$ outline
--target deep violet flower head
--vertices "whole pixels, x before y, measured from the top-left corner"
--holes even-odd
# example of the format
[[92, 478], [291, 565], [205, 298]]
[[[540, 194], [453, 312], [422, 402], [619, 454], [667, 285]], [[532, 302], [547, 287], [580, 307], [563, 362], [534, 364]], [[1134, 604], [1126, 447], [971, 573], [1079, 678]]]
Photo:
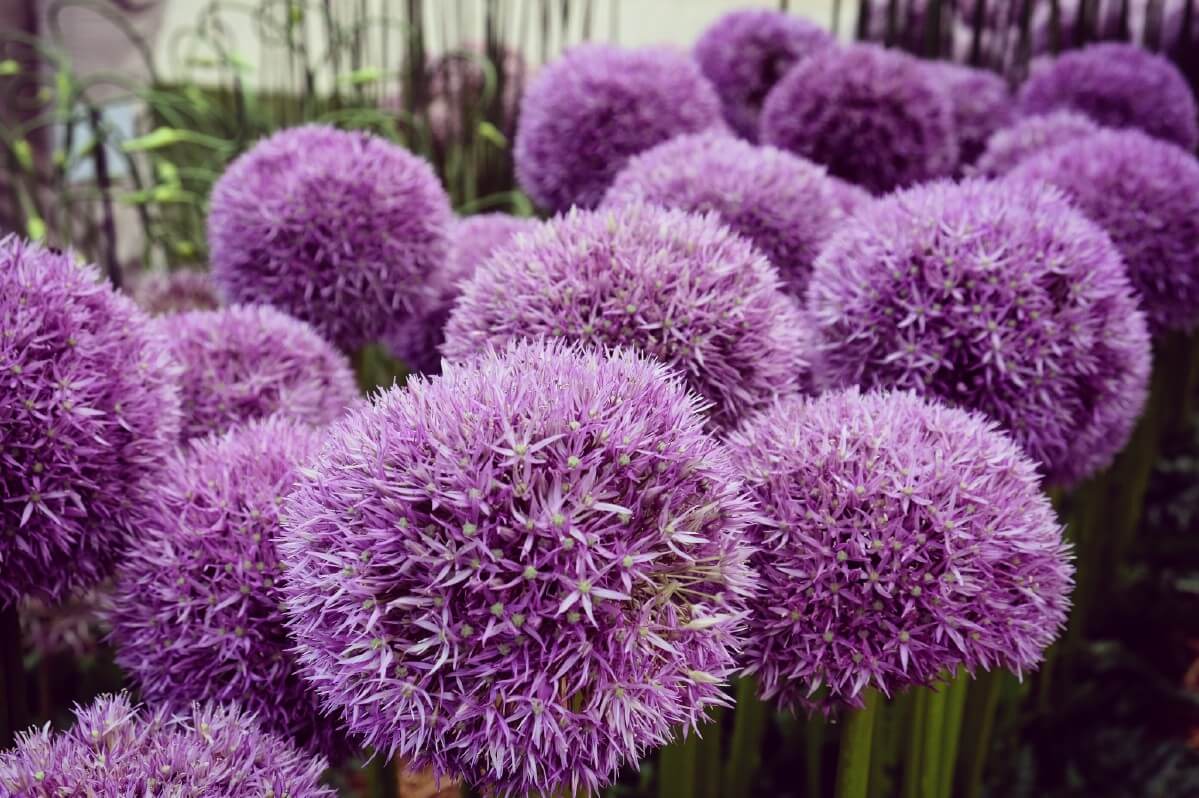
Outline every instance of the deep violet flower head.
[[55, 603], [100, 581], [116, 561], [144, 502], [147, 479], [161, 466], [177, 442], [180, 426], [178, 371], [149, 318], [130, 300], [101, 282], [96, 268], [75, 263], [70, 255], [57, 253], [10, 236], [0, 239], [0, 530], [0, 607], [12, 605], [28, 594]]
[[440, 348], [444, 340], [444, 328], [452, 307], [461, 292], [461, 286], [491, 254], [515, 235], [536, 229], [539, 220], [498, 213], [490, 213], [470, 216], [456, 220], [450, 231], [450, 248], [445, 268], [435, 274], [439, 291], [438, 298], [424, 314], [404, 320], [386, 335], [384, 341], [389, 351], [411, 371], [428, 374], [438, 373], [441, 361]]
[[777, 81], [796, 63], [815, 51], [835, 44], [833, 37], [821, 27], [796, 16], [770, 9], [741, 9], [724, 14], [705, 30], [695, 45], [693, 56], [704, 75], [714, 86], [722, 103], [724, 119], [738, 135], [752, 142], [758, 139], [758, 119], [764, 100]]
[[808, 295], [808, 314], [814, 327], [813, 374], [817, 387], [907, 388], [986, 415], [998, 421], [1041, 466], [1050, 484], [1071, 485], [1106, 465], [1123, 446], [1144, 403], [1151, 356], [1147, 328], [1120, 257], [1110, 238], [1070, 204], [1061, 192], [1040, 182], [1017, 186], [1002, 182], [969, 180], [957, 185], [943, 181], [896, 193], [861, 209], [833, 239], [817, 260]]
[[694, 392], [711, 404], [710, 419], [714, 428], [730, 427], [743, 415], [801, 387], [806, 379], [806, 348], [796, 303], [782, 292], [777, 271], [751, 243], [730, 231], [712, 214], [701, 216], [648, 205], [633, 204], [595, 211], [571, 211], [498, 249], [465, 285], [447, 325], [444, 353], [449, 359], [464, 359], [522, 338], [553, 338], [600, 348], [619, 346], [631, 347], [676, 369]]
[[193, 310], [214, 310], [221, 304], [215, 285], [208, 273], [190, 269], [168, 272], [146, 272], [134, 277], [127, 291], [138, 305], [152, 315], [156, 315]]
[[983, 151], [991, 134], [1009, 124], [1014, 116], [1013, 99], [1004, 78], [992, 71], [960, 65], [944, 61], [933, 61], [926, 65], [933, 75], [933, 79], [944, 88], [952, 104], [953, 118], [959, 146], [958, 169], [974, 163]]
[[[751, 631], [744, 655], [748, 672], [757, 674], [763, 696], [784, 706], [861, 704], [860, 691], [873, 685], [888, 694], [910, 685], [931, 684], [946, 670], [1006, 667], [1019, 673], [1035, 666], [1066, 620], [1073, 569], [1054, 511], [1040, 488], [1037, 470], [1016, 443], [985, 417], [903, 392], [860, 393], [855, 389], [785, 400], [728, 436], [729, 448], [762, 513], [750, 533], [762, 587], [752, 602]], [[828, 688], [824, 700], [813, 697], [820, 686]]]
[[427, 162], [396, 145], [362, 132], [348, 132], [321, 125], [307, 125], [282, 131], [259, 142], [232, 163], [213, 187], [208, 225], [213, 277], [227, 302], [272, 305], [312, 325], [327, 339], [348, 352], [376, 340], [393, 322], [420, 311], [434, 298], [429, 278], [446, 256], [446, 234], [452, 217], [448, 197]]
[[195, 701], [234, 703], [255, 714], [266, 730], [334, 759], [349, 751], [333, 720], [322, 715], [315, 693], [299, 674], [283, 611], [282, 569], [275, 542], [281, 531], [279, 512], [284, 498], [319, 451], [324, 433], [293, 420], [274, 416], [217, 436], [202, 437], [180, 451], [164, 474], [142, 528], [118, 570], [110, 617], [119, 665], [133, 677], [146, 701], [181, 711]]
[[1195, 101], [1184, 77], [1168, 59], [1129, 43], [1098, 43], [1060, 56], [1037, 66], [1019, 91], [1019, 109], [1025, 115], [1041, 114], [1058, 109], [1074, 110], [1085, 114], [1101, 125], [1116, 128], [1137, 128], [1152, 136], [1178, 145], [1188, 151], [1193, 151], [1199, 141], [1199, 125]]
[[1108, 232], [1120, 252], [1154, 334], [1170, 330], [1192, 331], [1199, 322], [1199, 161], [1177, 147], [1134, 130], [1104, 130], [1076, 143], [1059, 146], [1025, 161], [1009, 175], [1015, 181], [1044, 180], [1060, 188], [1079, 209]]
[[530, 84], [522, 100], [514, 154], [518, 182], [538, 205], [554, 213], [575, 206], [593, 209], [628, 158], [680, 134], [695, 132], [722, 125], [719, 98], [693, 61], [684, 54], [665, 48], [623, 49], [607, 45], [587, 44], [575, 47], [543, 69]]
[[734, 653], [751, 578], [742, 541], [749, 512], [722, 446], [705, 433], [695, 398], [665, 368], [626, 349], [606, 354], [529, 341], [465, 364], [448, 364], [442, 376], [391, 389], [334, 424], [320, 457], [285, 503], [287, 533], [279, 545], [287, 568], [287, 610], [308, 676], [354, 734], [371, 746], [501, 795], [554, 794], [567, 787], [597, 789], [648, 748], [665, 742], [677, 726], [694, 727], [708, 708], [726, 701], [718, 685], [737, 669]]
[[1102, 129], [1088, 117], [1073, 111], [1059, 110], [1043, 115], [1026, 117], [994, 133], [986, 143], [985, 150], [975, 163], [973, 172], [980, 175], [994, 177], [1005, 175], [1029, 157], [1063, 144], [1077, 141]]
[[230, 706], [198, 705], [179, 715], [137, 709], [125, 695], [102, 695], [87, 707], [75, 707], [76, 725], [64, 732], [51, 732], [49, 725], [20, 734], [15, 748], [0, 754], [0, 794], [19, 796], [84, 796], [91, 798], [128, 798], [132, 796], [202, 796], [216, 798], [262, 798], [266, 796], [297, 798], [335, 798], [335, 791], [318, 783], [326, 763], [261, 730], [251, 716]]
[[240, 424], [278, 413], [318, 426], [333, 421], [358, 394], [354, 376], [347, 357], [325, 340], [309, 325], [268, 306], [235, 306], [212, 311], [195, 311], [167, 315], [156, 321], [169, 343], [172, 355], [183, 368], [181, 387], [184, 417], [183, 439], [222, 433]]
[[923, 64], [911, 56], [869, 44], [855, 44], [844, 47], [826, 48], [801, 61], [780, 80], [767, 98], [761, 118], [762, 141], [827, 166], [831, 174], [878, 193], [951, 173], [958, 163], [958, 146], [953, 117], [953, 106], [946, 91]]
[[844, 218], [838, 190], [823, 167], [772, 147], [758, 147], [718, 132], [680, 136], [631, 159], [608, 191], [603, 205], [610, 208], [638, 201], [693, 212], [714, 212], [724, 224], [756, 245], [777, 268], [789, 294], [802, 297], [813, 262], [820, 248]]

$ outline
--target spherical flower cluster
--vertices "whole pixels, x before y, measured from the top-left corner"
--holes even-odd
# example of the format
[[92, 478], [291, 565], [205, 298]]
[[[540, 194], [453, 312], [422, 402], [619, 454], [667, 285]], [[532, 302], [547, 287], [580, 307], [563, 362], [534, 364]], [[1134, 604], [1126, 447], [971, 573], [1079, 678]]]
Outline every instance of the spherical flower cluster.
[[752, 142], [758, 138], [758, 119], [764, 100], [777, 81], [796, 63], [815, 51], [834, 44], [833, 37], [821, 27], [796, 16], [770, 9], [744, 9], [726, 13], [705, 30], [695, 45], [694, 57], [703, 73], [715, 88], [722, 102], [724, 119], [738, 135]]
[[226, 431], [242, 423], [278, 413], [315, 425], [324, 425], [337, 417], [358, 394], [350, 362], [310, 326], [268, 306], [235, 306], [213, 311], [195, 311], [164, 316], [156, 322], [168, 340], [173, 357], [183, 366], [181, 385], [184, 417], [183, 439]]
[[1077, 143], [1060, 146], [1025, 161], [1010, 174], [1012, 181], [1045, 180], [1063, 190], [1078, 208], [1107, 231], [1121, 253], [1130, 278], [1155, 333], [1171, 330], [1193, 330], [1199, 322], [1199, 161], [1183, 150], [1133, 130], [1109, 131], [1099, 132]]
[[226, 300], [236, 303], [273, 305], [311, 325], [347, 352], [376, 340], [394, 321], [422, 310], [433, 297], [428, 278], [444, 259], [451, 214], [448, 198], [428, 163], [397, 146], [361, 132], [345, 132], [317, 124], [282, 131], [260, 142], [232, 163], [213, 188], [208, 225], [213, 277]]
[[925, 400], [909, 392], [860, 393], [854, 389], [783, 401], [728, 437], [733, 457], [763, 514], [750, 530], [762, 589], [752, 600], [751, 635], [744, 654], [748, 672], [757, 674], [762, 694], [788, 708], [816, 703], [812, 693], [823, 684], [827, 690], [826, 705], [861, 704], [861, 691], [874, 686], [888, 694], [910, 685], [932, 684], [947, 670], [1003, 667], [1020, 672], [1033, 667], [1065, 623], [1073, 568], [1051, 505], [1040, 489], [1035, 466], [1012, 440], [982, 416]]
[[209, 273], [189, 269], [169, 272], [146, 272], [134, 278], [129, 287], [129, 293], [138, 305], [152, 315], [156, 315], [193, 310], [210, 310], [218, 308], [221, 303]]
[[920, 62], [909, 56], [868, 44], [858, 44], [840, 48], [827, 48], [800, 62], [778, 83], [767, 98], [761, 118], [762, 141], [826, 165], [832, 174], [878, 193], [952, 172], [958, 161], [958, 147], [953, 118], [953, 108], [947, 93]]
[[833, 188], [834, 200], [840, 209], [843, 215], [847, 217], [866, 204], [873, 200], [874, 196], [864, 189], [852, 183], [830, 175], [829, 179]]
[[959, 168], [973, 164], [983, 151], [991, 134], [1007, 125], [1013, 118], [1012, 98], [1005, 80], [996, 73], [942, 61], [928, 64], [936, 82], [943, 86], [952, 104], [954, 124], [959, 146]]
[[435, 275], [439, 291], [438, 300], [422, 315], [406, 319], [390, 331], [383, 340], [390, 352], [401, 360], [410, 371], [428, 374], [436, 373], [440, 369], [441, 356], [439, 351], [444, 339], [444, 328], [452, 307], [461, 292], [461, 286], [492, 253], [517, 234], [534, 230], [539, 224], [537, 219], [517, 217], [499, 213], [473, 215], [460, 219], [451, 227], [449, 255], [444, 268]]
[[143, 502], [147, 478], [160, 467], [177, 442], [181, 422], [176, 368], [148, 318], [132, 301], [101, 283], [94, 267], [77, 265], [69, 254], [59, 254], [10, 236], [0, 239], [0, 530], [0, 609], [30, 595], [55, 603], [100, 581], [118, 557]]
[[988, 140], [984, 151], [975, 164], [973, 173], [994, 177], [1005, 175], [1029, 157], [1063, 144], [1075, 142], [1102, 129], [1088, 117], [1073, 111], [1059, 110], [1043, 115], [1025, 117], [1008, 127], [995, 132]]
[[335, 756], [346, 748], [332, 721], [321, 715], [315, 694], [299, 676], [282, 609], [281, 566], [274, 541], [281, 532], [278, 508], [304, 468], [316, 457], [324, 434], [295, 421], [275, 416], [225, 434], [196, 440], [174, 460], [163, 476], [138, 538], [118, 570], [111, 617], [118, 664], [135, 679], [145, 700], [180, 711], [195, 701], [210, 700], [233, 703], [255, 714], [265, 729], [327, 756]]
[[1192, 152], [1199, 141], [1199, 124], [1195, 101], [1184, 77], [1170, 61], [1134, 45], [1121, 43], [1101, 43], [1067, 53], [1035, 69], [1019, 92], [1019, 108], [1026, 116], [1058, 109], [1074, 110], [1085, 114], [1101, 125], [1118, 128], [1133, 127]]
[[308, 677], [364, 743], [499, 794], [559, 794], [567, 788], [597, 790], [649, 746], [662, 744], [678, 726], [694, 727], [708, 708], [726, 701], [718, 685], [736, 670], [735, 648], [751, 580], [742, 540], [749, 511], [723, 448], [704, 432], [696, 402], [667, 370], [625, 349], [607, 356], [534, 341], [464, 364], [450, 364], [439, 378], [419, 378], [336, 421], [313, 471], [304, 476], [285, 504], [287, 533], [279, 545], [287, 567], [287, 609]]
[[533, 79], [522, 100], [514, 157], [519, 183], [538, 205], [554, 213], [574, 206], [594, 208], [629, 157], [680, 134], [700, 131], [722, 124], [719, 99], [696, 65], [684, 55], [665, 48], [623, 49], [591, 43], [573, 48]]
[[603, 206], [615, 207], [637, 201], [694, 212], [714, 211], [723, 223], [755, 244], [777, 268], [790, 294], [802, 297], [813, 262], [820, 248], [844, 218], [837, 188], [822, 167], [772, 147], [758, 147], [717, 132], [681, 136], [633, 158], [610, 187]]
[[998, 421], [1041, 466], [1050, 483], [1069, 485], [1105, 466], [1123, 446], [1144, 403], [1150, 359], [1148, 332], [1120, 257], [1109, 236], [1075, 209], [1061, 192], [1041, 183], [1018, 186], [972, 179], [959, 185], [943, 181], [897, 193], [866, 206], [836, 235], [817, 261], [808, 294], [808, 313], [814, 328], [813, 376], [818, 387], [904, 388], [982, 413]]
[[596, 211], [575, 211], [546, 223], [532, 235], [520, 236], [496, 252], [466, 284], [447, 325], [444, 352], [449, 359], [464, 359], [522, 338], [555, 338], [595, 347], [628, 346], [673, 367], [699, 396], [711, 404], [710, 419], [716, 429], [733, 425], [741, 416], [799, 388], [807, 370], [798, 306], [782, 292], [777, 270], [747, 241], [724, 227], [714, 215], [699, 216], [652, 206], [635, 204]]
[[91, 798], [127, 798], [131, 796], [210, 796], [214, 798], [262, 798], [266, 796], [297, 798], [334, 798], [335, 791], [318, 783], [326, 763], [260, 730], [253, 718], [233, 708], [213, 705], [196, 706], [178, 716], [140, 711], [124, 696], [101, 695], [89, 706], [75, 708], [76, 724], [66, 732], [52, 733], [48, 725], [19, 735], [15, 749], [0, 753], [0, 794], [19, 796], [87, 796]]

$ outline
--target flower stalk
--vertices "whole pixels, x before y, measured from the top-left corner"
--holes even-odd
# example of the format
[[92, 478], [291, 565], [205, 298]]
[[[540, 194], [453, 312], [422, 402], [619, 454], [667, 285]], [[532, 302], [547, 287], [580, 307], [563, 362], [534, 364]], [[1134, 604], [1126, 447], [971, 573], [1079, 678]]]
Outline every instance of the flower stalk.
[[842, 732], [838, 765], [836, 798], [864, 798], [868, 795], [869, 777], [871, 769], [871, 755], [879, 698], [875, 690], [869, 689], [863, 694], [864, 706], [847, 714]]
[[746, 795], [751, 793], [756, 773], [760, 763], [760, 753], [767, 720], [767, 706], [757, 696], [757, 681], [752, 677], [742, 677], [737, 682], [733, 733], [728, 764], [724, 781], [724, 795]]

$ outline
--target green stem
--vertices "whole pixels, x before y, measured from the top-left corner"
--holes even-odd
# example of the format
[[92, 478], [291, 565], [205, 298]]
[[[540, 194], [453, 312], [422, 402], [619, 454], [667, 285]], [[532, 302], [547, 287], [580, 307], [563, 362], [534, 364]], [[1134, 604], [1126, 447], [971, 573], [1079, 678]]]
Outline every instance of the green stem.
[[928, 701], [930, 694], [926, 689], [913, 689], [911, 698], [912, 706], [908, 731], [908, 743], [905, 760], [902, 796], [906, 798], [921, 798], [918, 778], [923, 762], [924, 729]]
[[823, 757], [827, 726], [826, 720], [821, 713], [810, 714], [805, 722], [804, 737], [805, 761], [805, 775], [808, 795], [825, 795], [823, 773]]
[[696, 733], [690, 733], [684, 738], [676, 740], [662, 749], [659, 756], [659, 773], [658, 794], [659, 798], [693, 798], [695, 793], [696, 771], [700, 741]]
[[922, 735], [921, 756], [921, 765], [917, 780], [919, 785], [918, 794], [922, 798], [937, 798], [940, 789], [943, 753], [943, 741], [947, 694], [944, 684], [939, 684], [927, 689], [926, 706], [922, 727], [918, 733]]
[[710, 712], [710, 721], [700, 728], [699, 761], [697, 767], [698, 781], [696, 798], [720, 798], [722, 755], [722, 724], [726, 710], [721, 706]]
[[943, 734], [941, 769], [939, 792], [940, 798], [949, 798], [953, 793], [953, 787], [967, 693], [970, 682], [970, 675], [963, 670], [958, 672], [949, 683], [946, 689], [946, 704]]
[[965, 727], [962, 734], [961, 761], [963, 765], [962, 780], [965, 786], [960, 793], [963, 798], [977, 798], [981, 795], [983, 778], [991, 745], [991, 737], [998, 709], [1006, 672], [995, 670], [981, 673], [970, 686], [967, 698], [965, 716]]
[[760, 764], [761, 750], [767, 719], [767, 706], [758, 698], [756, 681], [751, 677], [741, 677], [737, 683], [733, 733], [731, 742], [729, 759], [724, 781], [724, 795], [739, 796], [751, 794], [757, 770]]
[[879, 706], [872, 748], [871, 769], [869, 781], [869, 793], [872, 798], [889, 798], [897, 793], [895, 788], [901, 745], [912, 707], [912, 695], [910, 690]]
[[867, 689], [863, 696], [865, 706], [848, 714], [841, 732], [836, 794], [837, 798], [865, 798], [868, 794], [869, 778], [871, 767], [871, 751], [879, 698], [875, 690]]
[[30, 722], [27, 709], [27, 692], [18, 609], [15, 603], [0, 609], [0, 751], [12, 746], [18, 733], [25, 730]]

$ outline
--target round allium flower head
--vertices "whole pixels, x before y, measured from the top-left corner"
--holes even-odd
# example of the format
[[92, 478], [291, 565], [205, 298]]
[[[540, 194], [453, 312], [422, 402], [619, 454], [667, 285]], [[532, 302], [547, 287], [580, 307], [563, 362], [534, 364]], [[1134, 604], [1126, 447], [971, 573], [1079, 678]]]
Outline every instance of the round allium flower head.
[[1010, 432], [1042, 469], [1050, 483], [1069, 485], [1103, 467], [1125, 443], [1144, 402], [1150, 361], [1149, 335], [1119, 254], [1107, 235], [1072, 206], [1061, 192], [1043, 183], [1020, 185], [971, 179], [958, 185], [941, 181], [880, 198], [854, 215], [818, 257], [808, 294], [808, 316], [814, 326], [813, 375], [817, 387], [904, 388], [988, 415]]
[[716, 89], [722, 103], [724, 119], [737, 134], [751, 141], [756, 141], [758, 136], [758, 119], [764, 100], [777, 81], [796, 63], [817, 50], [834, 45], [834, 38], [821, 27], [796, 16], [769, 9], [744, 9], [726, 13], [704, 31], [695, 46], [693, 55], [703, 73]]
[[991, 134], [1008, 124], [1013, 118], [1013, 101], [1006, 82], [1001, 76], [991, 71], [940, 61], [926, 64], [936, 82], [943, 86], [952, 104], [954, 124], [959, 144], [959, 168], [974, 163], [983, 151]]
[[10, 236], [0, 239], [0, 530], [0, 608], [29, 595], [55, 603], [98, 582], [118, 558], [144, 499], [147, 478], [161, 466], [179, 439], [180, 415], [177, 371], [149, 318], [129, 299], [101, 283], [94, 267], [77, 265], [68, 254], [59, 254]]
[[862, 690], [873, 685], [889, 694], [910, 685], [931, 684], [946, 670], [1004, 667], [1020, 672], [1034, 666], [1066, 621], [1073, 569], [1052, 507], [1040, 489], [1036, 468], [1015, 442], [984, 417], [903, 392], [860, 393], [851, 389], [784, 400], [728, 436], [733, 457], [762, 513], [750, 532], [761, 587], [751, 603], [751, 633], [743, 656], [766, 698], [776, 698], [782, 706], [812, 705], [816, 688], [827, 686], [826, 705], [860, 704]]
[[258, 143], [230, 165], [213, 188], [208, 225], [213, 277], [226, 300], [236, 303], [273, 305], [310, 324], [343, 350], [354, 350], [377, 339], [394, 321], [422, 310], [434, 296], [428, 280], [446, 256], [446, 233], [452, 218], [448, 199], [430, 165], [402, 148], [366, 133], [341, 131], [323, 125], [308, 125], [282, 131]]
[[868, 203], [874, 199], [873, 195], [864, 189], [852, 183], [829, 175], [833, 188], [834, 198], [844, 217], [848, 217], [860, 207]]
[[181, 385], [184, 417], [183, 432], [184, 440], [212, 433], [222, 433], [242, 423], [277, 413], [318, 426], [334, 420], [359, 393], [348, 359], [320, 336], [311, 326], [268, 306], [235, 306], [213, 311], [195, 311], [164, 316], [156, 322], [168, 340], [173, 357], [183, 366]]
[[616, 179], [603, 201], [607, 208], [639, 201], [694, 212], [714, 211], [723, 223], [755, 244], [777, 268], [789, 293], [802, 297], [813, 262], [821, 246], [844, 218], [838, 190], [824, 168], [773, 147], [758, 147], [718, 132], [680, 136], [632, 159]]
[[1192, 152], [1199, 141], [1199, 125], [1195, 101], [1184, 77], [1168, 59], [1131, 44], [1119, 43], [1101, 43], [1066, 53], [1051, 61], [1040, 63], [1019, 91], [1019, 108], [1024, 115], [1039, 114], [1058, 109], [1074, 110], [1085, 114], [1104, 126], [1119, 128], [1133, 127]]
[[156, 495], [136, 540], [118, 570], [110, 617], [119, 665], [135, 679], [145, 700], [177, 710], [205, 700], [235, 703], [256, 715], [265, 729], [327, 756], [337, 756], [347, 749], [332, 720], [321, 715], [316, 696], [299, 676], [282, 609], [281, 567], [275, 541], [281, 531], [279, 508], [285, 496], [318, 452], [324, 433], [290, 419], [274, 416], [220, 435], [198, 439], [178, 454], [160, 480]]
[[910, 56], [868, 44], [856, 44], [841, 48], [826, 48], [799, 63], [781, 79], [766, 100], [761, 119], [762, 141], [827, 166], [832, 174], [879, 193], [953, 172], [959, 156], [950, 97], [920, 62]]
[[554, 794], [567, 787], [597, 789], [646, 749], [668, 740], [673, 726], [694, 727], [708, 707], [725, 702], [719, 684], [735, 671], [736, 638], [751, 581], [742, 540], [749, 512], [722, 446], [705, 433], [696, 401], [666, 369], [625, 349], [607, 355], [531, 341], [465, 364], [448, 364], [442, 376], [391, 389], [334, 424], [316, 465], [285, 503], [287, 533], [279, 544], [287, 567], [287, 610], [307, 675], [355, 734], [372, 746], [503, 795]]
[[221, 303], [209, 273], [189, 269], [169, 272], [145, 272], [133, 279], [127, 291], [138, 305], [152, 315], [156, 315], [193, 310], [212, 310], [218, 308]]
[[130, 796], [202, 796], [214, 798], [256, 798], [286, 796], [293, 798], [335, 798], [335, 792], [319, 782], [326, 763], [261, 730], [251, 716], [229, 706], [197, 705], [178, 715], [140, 710], [125, 696], [100, 695], [89, 707], [75, 707], [76, 724], [65, 732], [52, 733], [48, 725], [19, 735], [15, 749], [0, 753], [0, 794], [20, 796], [88, 796], [92, 798], [126, 798]]
[[1199, 161], [1175, 146], [1133, 130], [1105, 130], [1075, 143], [1060, 146], [1026, 160], [1009, 175], [1013, 181], [1044, 180], [1057, 186], [1091, 219], [1105, 228], [1119, 250], [1155, 334], [1169, 330], [1193, 330], [1199, 322]]
[[522, 100], [514, 156], [518, 181], [538, 205], [554, 213], [573, 206], [593, 208], [600, 202], [607, 187], [629, 157], [678, 135], [722, 125], [719, 98], [692, 60], [667, 48], [622, 49], [606, 45], [589, 44], [576, 47], [542, 70], [530, 84]]
[[440, 290], [438, 299], [426, 313], [405, 320], [391, 330], [384, 338], [386, 346], [411, 371], [428, 374], [436, 373], [440, 367], [441, 358], [439, 350], [444, 340], [444, 328], [451, 309], [461, 292], [461, 286], [491, 254], [518, 233], [535, 230], [539, 223], [538, 219], [517, 217], [499, 213], [489, 213], [460, 218], [451, 228], [449, 256], [444, 269], [438, 272], [435, 279]]
[[572, 211], [497, 250], [466, 284], [448, 322], [443, 353], [450, 359], [464, 359], [522, 338], [554, 338], [596, 347], [629, 346], [674, 368], [697, 394], [711, 404], [710, 419], [714, 428], [730, 427], [745, 413], [769, 404], [776, 396], [796, 391], [807, 374], [799, 308], [782, 291], [777, 271], [750, 242], [730, 231], [712, 214], [701, 216], [649, 205], [632, 204], [598, 211]]
[[1096, 124], [1087, 116], [1071, 111], [1062, 110], [1024, 118], [1009, 127], [997, 131], [988, 140], [984, 151], [975, 164], [973, 172], [982, 175], [994, 177], [1005, 175], [1029, 157], [1063, 144], [1075, 142], [1100, 130], [1100, 126]]

